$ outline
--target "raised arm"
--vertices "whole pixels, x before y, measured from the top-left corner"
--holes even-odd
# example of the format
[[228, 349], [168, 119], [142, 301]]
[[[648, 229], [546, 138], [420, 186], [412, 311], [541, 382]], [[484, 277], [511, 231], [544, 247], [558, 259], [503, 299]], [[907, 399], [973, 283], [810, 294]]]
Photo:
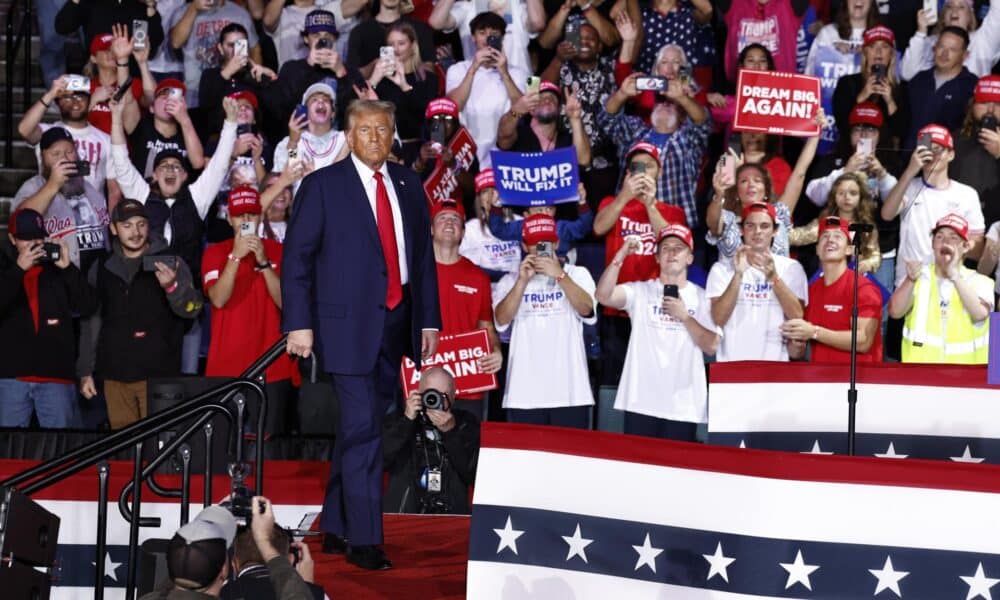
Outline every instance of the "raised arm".
[[820, 129], [818, 133], [806, 141], [779, 201], [787, 206], [790, 214], [793, 213], [801, 195], [805, 182], [806, 174], [815, 156], [823, 126], [825, 122], [825, 116], [821, 108], [816, 119]]

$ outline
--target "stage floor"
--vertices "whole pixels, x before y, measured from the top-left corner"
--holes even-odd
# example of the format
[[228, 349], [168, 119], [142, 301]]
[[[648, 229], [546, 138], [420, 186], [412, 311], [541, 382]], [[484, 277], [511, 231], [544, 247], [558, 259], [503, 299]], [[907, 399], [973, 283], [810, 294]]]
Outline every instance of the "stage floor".
[[435, 599], [457, 599], [465, 597], [468, 544], [470, 519], [466, 517], [411, 515], [384, 515], [385, 541], [384, 549], [395, 567], [391, 570], [376, 572], [364, 571], [347, 562], [343, 556], [321, 554], [319, 537], [309, 543], [316, 565], [316, 582], [322, 585], [330, 598], [349, 598], [356, 600], [408, 598], [416, 600]]

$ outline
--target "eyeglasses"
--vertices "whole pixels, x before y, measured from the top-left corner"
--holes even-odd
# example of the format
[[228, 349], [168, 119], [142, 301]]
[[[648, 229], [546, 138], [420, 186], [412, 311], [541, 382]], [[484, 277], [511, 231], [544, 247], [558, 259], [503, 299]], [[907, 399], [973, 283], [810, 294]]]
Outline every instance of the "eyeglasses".
[[179, 172], [183, 170], [183, 166], [178, 164], [170, 163], [165, 163], [156, 167], [157, 170], [161, 170], [169, 172]]

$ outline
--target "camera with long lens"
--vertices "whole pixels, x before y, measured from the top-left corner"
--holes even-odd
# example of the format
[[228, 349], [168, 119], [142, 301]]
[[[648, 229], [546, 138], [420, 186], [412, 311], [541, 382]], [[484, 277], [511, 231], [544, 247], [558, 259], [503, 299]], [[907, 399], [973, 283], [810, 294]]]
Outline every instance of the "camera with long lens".
[[432, 388], [426, 390], [421, 393], [421, 401], [424, 409], [438, 410], [445, 411], [449, 409], [448, 394]]

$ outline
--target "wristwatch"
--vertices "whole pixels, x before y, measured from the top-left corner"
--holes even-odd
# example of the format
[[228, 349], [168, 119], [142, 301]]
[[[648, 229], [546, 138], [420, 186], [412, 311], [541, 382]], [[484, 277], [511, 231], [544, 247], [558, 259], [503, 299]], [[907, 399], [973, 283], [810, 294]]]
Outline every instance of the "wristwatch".
[[254, 269], [258, 272], [262, 272], [273, 267], [272, 263], [268, 261], [269, 262], [262, 263], [258, 263]]

